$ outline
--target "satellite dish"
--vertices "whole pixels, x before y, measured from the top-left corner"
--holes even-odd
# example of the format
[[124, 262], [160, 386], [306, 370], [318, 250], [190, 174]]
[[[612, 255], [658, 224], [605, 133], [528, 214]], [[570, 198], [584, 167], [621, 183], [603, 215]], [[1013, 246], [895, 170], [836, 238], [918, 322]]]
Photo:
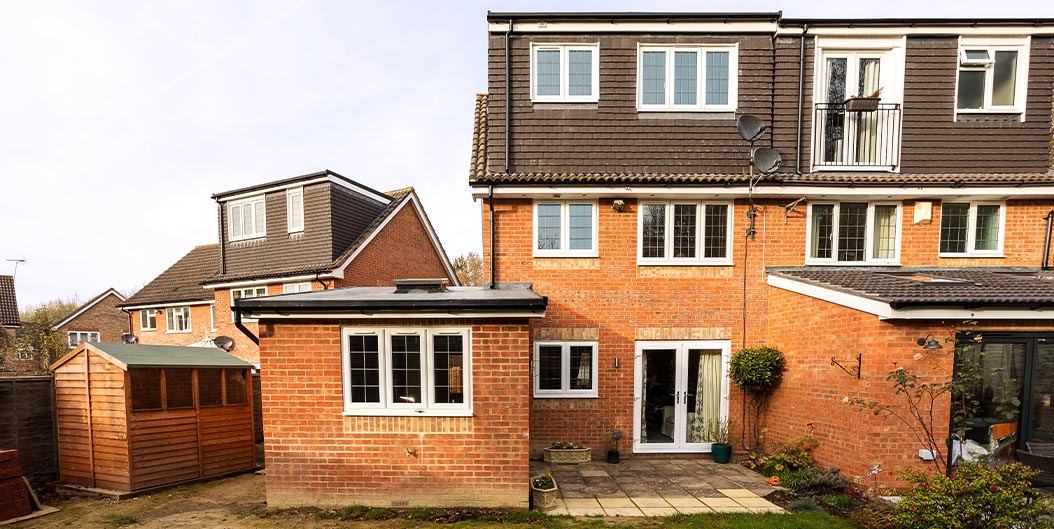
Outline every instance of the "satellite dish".
[[737, 127], [741, 137], [749, 142], [755, 142], [763, 136], [766, 126], [760, 118], [747, 114], [743, 114], [737, 120]]
[[128, 333], [123, 333], [121, 337], [122, 343], [127, 344], [136, 344], [138, 340], [134, 334]]
[[214, 338], [213, 341], [217, 347], [225, 351], [229, 352], [233, 349], [234, 345], [234, 341], [231, 337], [221, 335]]
[[774, 172], [781, 166], [782, 160], [781, 154], [776, 149], [765, 147], [755, 148], [752, 154], [752, 161], [759, 171], [766, 174]]

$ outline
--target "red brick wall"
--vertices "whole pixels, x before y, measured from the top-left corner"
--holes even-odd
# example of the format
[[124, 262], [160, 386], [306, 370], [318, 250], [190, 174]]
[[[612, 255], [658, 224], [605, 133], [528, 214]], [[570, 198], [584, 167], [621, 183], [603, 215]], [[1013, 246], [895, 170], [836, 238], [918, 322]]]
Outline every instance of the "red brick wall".
[[122, 301], [114, 295], [109, 295], [59, 329], [58, 332], [65, 337], [69, 331], [87, 331], [100, 333], [100, 342], [121, 342], [121, 334], [129, 332], [128, 314], [116, 307]]
[[449, 277], [443, 262], [445, 258], [437, 253], [413, 204], [408, 202], [359, 254], [344, 272], [344, 278], [336, 281], [336, 287], [361, 286], [379, 286], [392, 285], [394, 279], [417, 278], [448, 278], [453, 283], [454, 278]]
[[[261, 328], [261, 353], [268, 505], [277, 507], [303, 505], [340, 506], [359, 504], [382, 506], [527, 506], [529, 377], [528, 367], [529, 331], [524, 320], [475, 322], [464, 320], [419, 321], [407, 320], [267, 322]], [[473, 417], [366, 417], [342, 416], [341, 326], [467, 326], [471, 324]], [[417, 450], [417, 456], [409, 455], [406, 450]]]
[[[611, 198], [598, 200], [598, 258], [533, 258], [532, 253], [532, 200], [500, 199], [495, 201], [497, 281], [531, 281], [535, 291], [550, 298], [546, 318], [532, 322], [532, 341], [551, 334], [592, 332], [599, 337], [599, 399], [532, 399], [531, 449], [534, 455], [553, 441], [580, 441], [598, 450], [606, 448], [608, 429], [619, 427], [630, 437], [633, 426], [634, 348], [636, 339], [730, 339], [733, 352], [745, 346], [782, 343], [788, 330], [779, 321], [770, 326], [773, 315], [786, 313], [770, 310], [764, 266], [803, 266], [806, 257], [806, 201], [787, 213], [783, 206], [792, 200], [758, 200], [757, 236], [746, 248], [745, 238], [747, 202], [736, 200], [732, 229], [734, 266], [637, 266], [637, 200], [626, 198], [623, 212], [613, 211]], [[931, 223], [914, 225], [914, 201], [903, 201], [901, 261], [906, 266], [1037, 266], [1041, 263], [1045, 223], [1043, 217], [1054, 205], [1050, 200], [1016, 200], [1008, 202], [1004, 244], [1006, 257], [977, 259], [937, 258], [941, 202], [935, 197]], [[489, 282], [491, 256], [489, 210], [485, 199], [482, 204], [484, 267]], [[739, 422], [741, 415], [739, 391], [732, 389], [730, 417]], [[747, 253], [746, 314], [744, 327], [744, 258]], [[910, 329], [906, 333], [914, 336], [918, 331]], [[621, 367], [613, 367], [617, 357]]]

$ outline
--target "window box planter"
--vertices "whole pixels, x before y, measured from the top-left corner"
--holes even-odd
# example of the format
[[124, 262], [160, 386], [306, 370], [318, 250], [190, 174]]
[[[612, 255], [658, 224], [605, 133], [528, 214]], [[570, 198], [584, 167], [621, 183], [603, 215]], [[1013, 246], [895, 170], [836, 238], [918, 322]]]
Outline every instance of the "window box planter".
[[530, 480], [531, 496], [531, 501], [534, 509], [546, 511], [555, 508], [558, 496], [558, 488], [555, 479], [549, 474], [532, 476]]
[[880, 99], [879, 97], [855, 97], [846, 100], [844, 103], [846, 112], [873, 112], [877, 111], [879, 105]]
[[578, 464], [591, 461], [591, 448], [545, 448], [543, 456], [545, 462], [559, 464]]

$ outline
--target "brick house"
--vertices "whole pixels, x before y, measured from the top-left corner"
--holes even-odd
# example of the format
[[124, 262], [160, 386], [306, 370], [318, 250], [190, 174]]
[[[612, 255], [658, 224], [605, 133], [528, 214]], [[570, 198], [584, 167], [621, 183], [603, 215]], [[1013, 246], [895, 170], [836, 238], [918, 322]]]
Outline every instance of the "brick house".
[[117, 306], [126, 301], [126, 297], [111, 287], [82, 305], [61, 319], [51, 327], [51, 331], [64, 335], [71, 350], [82, 342], [120, 342], [123, 334], [129, 333], [129, 316]]
[[0, 369], [17, 361], [16, 342], [17, 332], [21, 325], [13, 276], [0, 275]]
[[[482, 205], [484, 267], [491, 282], [529, 281], [549, 302], [545, 317], [531, 320], [530, 450], [533, 457], [553, 441], [576, 441], [603, 450], [610, 429], [621, 428], [633, 441], [622, 446], [633, 455], [709, 452], [702, 428], [709, 419], [729, 418], [743, 426], [742, 397], [726, 378], [730, 353], [744, 347], [772, 344], [787, 356], [786, 378], [765, 418], [769, 444], [811, 433], [820, 443], [815, 456], [854, 478], [880, 463], [887, 473], [923, 465], [919, 443], [899, 424], [874, 418], [842, 403], [847, 396], [898, 404], [886, 377], [894, 365], [915, 369], [932, 381], [953, 368], [957, 356], [921, 348], [918, 339], [965, 339], [963, 320], [977, 320], [987, 376], [975, 393], [983, 404], [970, 422], [969, 440], [986, 447], [996, 431], [1013, 431], [1012, 445], [1053, 440], [1054, 288], [1048, 271], [1054, 183], [1051, 167], [1051, 104], [1054, 93], [1054, 20], [805, 20], [772, 14], [489, 13], [489, 93], [478, 95], [469, 184]], [[766, 127], [753, 143], [742, 138], [736, 124], [743, 114], [757, 116]], [[774, 148], [783, 158], [779, 167], [750, 167], [754, 147]], [[950, 419], [945, 408], [938, 410], [938, 439], [946, 438]], [[1013, 394], [1022, 405], [1007, 407]]]
[[226, 336], [234, 339], [232, 354], [252, 363], [259, 363], [259, 347], [253, 340], [258, 334], [257, 321], [235, 321], [231, 306], [237, 299], [356, 286], [391, 285], [393, 279], [404, 277], [446, 277], [456, 285], [456, 276], [415, 191], [411, 188], [382, 193], [328, 170], [215, 194], [212, 198], [217, 202], [219, 243], [196, 247], [120, 306], [131, 315], [132, 332], [143, 344], [188, 345], [209, 337]]

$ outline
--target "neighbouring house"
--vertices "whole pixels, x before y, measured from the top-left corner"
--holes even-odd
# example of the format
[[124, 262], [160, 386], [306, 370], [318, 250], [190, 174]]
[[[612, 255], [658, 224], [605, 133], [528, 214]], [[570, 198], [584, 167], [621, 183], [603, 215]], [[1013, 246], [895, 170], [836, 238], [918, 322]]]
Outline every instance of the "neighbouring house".
[[129, 332], [129, 316], [117, 306], [127, 299], [117, 290], [110, 288], [82, 305], [53, 325], [51, 330], [65, 336], [70, 349], [74, 348], [84, 342], [120, 342], [123, 334]]
[[8, 364], [12, 364], [18, 361], [16, 346], [17, 333], [21, 325], [13, 276], [0, 275], [0, 370], [4, 370]]
[[456, 276], [415, 191], [411, 187], [382, 193], [328, 170], [215, 194], [220, 243], [197, 247], [119, 306], [131, 315], [132, 334], [143, 344], [188, 345], [210, 337], [227, 336], [233, 340], [232, 354], [254, 364], [259, 363], [259, 349], [254, 340], [258, 333], [256, 321], [235, 321], [231, 306], [237, 299], [347, 287], [388, 285], [400, 277], [446, 277], [456, 284]]

